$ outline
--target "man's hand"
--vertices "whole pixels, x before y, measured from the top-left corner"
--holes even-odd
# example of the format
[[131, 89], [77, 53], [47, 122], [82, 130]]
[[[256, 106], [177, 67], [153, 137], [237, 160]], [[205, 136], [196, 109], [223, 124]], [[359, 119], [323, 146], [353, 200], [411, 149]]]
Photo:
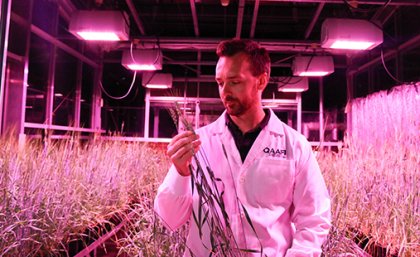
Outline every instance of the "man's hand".
[[169, 144], [167, 148], [167, 153], [175, 167], [180, 175], [185, 176], [190, 175], [189, 166], [191, 162], [193, 156], [198, 150], [201, 143], [199, 136], [190, 131], [186, 131], [179, 134], [174, 137]]

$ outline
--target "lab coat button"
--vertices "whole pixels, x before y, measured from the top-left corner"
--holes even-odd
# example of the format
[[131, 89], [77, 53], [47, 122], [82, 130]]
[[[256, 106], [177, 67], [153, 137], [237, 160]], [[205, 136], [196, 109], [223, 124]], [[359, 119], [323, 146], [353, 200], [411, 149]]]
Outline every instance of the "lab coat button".
[[245, 179], [244, 178], [242, 175], [239, 180], [240, 183], [243, 184]]

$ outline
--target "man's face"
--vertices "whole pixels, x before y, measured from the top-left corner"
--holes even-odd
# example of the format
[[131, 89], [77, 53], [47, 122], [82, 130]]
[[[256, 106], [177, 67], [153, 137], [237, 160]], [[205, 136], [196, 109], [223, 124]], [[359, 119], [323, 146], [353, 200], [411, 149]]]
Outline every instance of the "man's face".
[[225, 56], [219, 58], [216, 68], [216, 80], [219, 86], [219, 94], [228, 114], [232, 116], [241, 116], [249, 111], [254, 110], [260, 105], [260, 92], [258, 92], [260, 87], [259, 82], [260, 84], [259, 78], [252, 75], [247, 55], [243, 53], [239, 53], [229, 57]]

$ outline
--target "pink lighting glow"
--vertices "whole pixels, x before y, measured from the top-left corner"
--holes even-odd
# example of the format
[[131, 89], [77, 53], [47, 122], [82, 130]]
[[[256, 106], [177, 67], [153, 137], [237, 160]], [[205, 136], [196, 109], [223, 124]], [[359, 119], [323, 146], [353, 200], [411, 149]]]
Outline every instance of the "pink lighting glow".
[[293, 61], [292, 66], [293, 76], [312, 76], [316, 77], [329, 75], [334, 72], [334, 65], [332, 56], [296, 56]]
[[278, 91], [283, 92], [293, 92], [297, 93], [298, 92], [302, 92], [308, 90], [309, 86], [308, 79], [307, 77], [278, 77]]
[[148, 84], [147, 83], [146, 88], [157, 89], [165, 89], [170, 88], [170, 86], [161, 84], [160, 85], [158, 84]]
[[358, 41], [353, 41], [337, 40], [329, 47], [335, 49], [340, 49], [359, 50], [364, 50], [368, 49], [374, 45], [375, 44], [374, 42]]
[[155, 65], [151, 64], [129, 64], [127, 65], [128, 69], [133, 70], [138, 70], [151, 71], [160, 69]]
[[127, 50], [123, 51], [121, 63], [123, 66], [130, 70], [144, 71], [148, 71], [161, 70], [162, 68], [162, 52], [158, 49], [136, 49], [131, 51]]
[[122, 40], [116, 33], [112, 32], [104, 32], [86, 31], [80, 31], [76, 33], [85, 40], [92, 41], [118, 41]]
[[156, 89], [163, 89], [172, 88], [172, 83], [173, 79], [172, 74], [168, 73], [159, 73], [147, 72], [143, 72], [142, 77], [142, 85], [147, 88]]
[[306, 71], [299, 73], [296, 75], [301, 76], [325, 76], [329, 74], [329, 72], [323, 71], [307, 71], [305, 72]]
[[296, 92], [296, 93], [305, 91], [304, 89], [290, 88], [286, 88], [281, 90], [283, 92]]

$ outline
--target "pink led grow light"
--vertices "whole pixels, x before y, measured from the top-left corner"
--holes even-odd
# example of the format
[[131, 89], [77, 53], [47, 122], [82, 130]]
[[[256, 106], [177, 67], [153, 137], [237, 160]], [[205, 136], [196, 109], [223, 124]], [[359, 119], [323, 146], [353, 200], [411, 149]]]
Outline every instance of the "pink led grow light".
[[326, 48], [357, 50], [368, 50], [372, 49], [383, 42], [383, 35], [382, 30], [369, 21], [360, 19], [348, 19], [328, 18], [322, 23], [321, 34], [321, 47]]
[[146, 64], [129, 64], [127, 65], [128, 69], [133, 70], [142, 71], [140, 70], [147, 71], [151, 71], [156, 70], [159, 68], [155, 65], [149, 64], [150, 65]]
[[156, 89], [164, 89], [171, 88], [173, 79], [172, 74], [166, 73], [160, 73], [144, 72], [142, 76], [142, 85], [147, 88]]
[[325, 76], [330, 74], [334, 72], [334, 65], [332, 56], [296, 56], [293, 60], [292, 66], [293, 76]]
[[95, 40], [104, 41], [118, 41], [122, 40], [116, 33], [112, 32], [98, 32], [90, 31], [88, 32], [84, 31], [80, 31], [82, 32], [77, 32], [77, 33], [82, 39], [90, 41], [97, 41]]
[[374, 42], [362, 41], [350, 41], [338, 40], [334, 42], [333, 42], [330, 48], [336, 49], [340, 49], [359, 50], [365, 50], [370, 48], [375, 44]]
[[167, 85], [159, 84], [161, 85], [157, 84], [148, 84], [144, 87], [154, 89], [164, 89], [171, 88], [171, 86]]
[[158, 49], [136, 49], [131, 51], [129, 50], [124, 50], [122, 57], [121, 64], [128, 69], [132, 70], [145, 71], [162, 70], [162, 52]]
[[94, 41], [112, 41], [129, 40], [129, 20], [127, 14], [120, 11], [86, 11], [84, 10], [75, 12], [71, 17], [69, 24], [69, 31], [79, 39]]
[[298, 73], [295, 75], [300, 76], [325, 76], [329, 74], [329, 72], [323, 71], [305, 71]]

